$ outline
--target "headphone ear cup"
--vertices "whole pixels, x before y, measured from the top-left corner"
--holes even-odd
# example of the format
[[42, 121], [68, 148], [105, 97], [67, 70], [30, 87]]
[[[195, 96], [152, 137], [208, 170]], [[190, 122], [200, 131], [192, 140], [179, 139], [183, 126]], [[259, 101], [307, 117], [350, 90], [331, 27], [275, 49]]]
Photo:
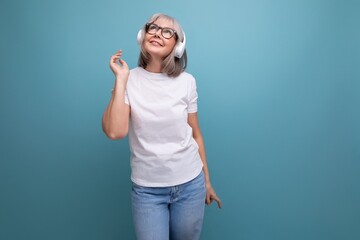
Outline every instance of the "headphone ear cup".
[[180, 58], [181, 58], [185, 50], [186, 43], [186, 39], [185, 32], [183, 32], [183, 41], [178, 43], [175, 49], [175, 57]]
[[141, 40], [143, 33], [143, 29], [140, 29], [138, 32], [137, 37], [137, 41], [138, 45], [141, 45]]

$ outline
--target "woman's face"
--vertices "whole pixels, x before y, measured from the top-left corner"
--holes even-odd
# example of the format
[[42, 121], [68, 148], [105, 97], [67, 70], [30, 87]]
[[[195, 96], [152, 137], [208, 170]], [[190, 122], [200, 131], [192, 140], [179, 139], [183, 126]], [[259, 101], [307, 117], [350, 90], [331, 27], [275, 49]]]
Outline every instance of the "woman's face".
[[[163, 59], [169, 55], [173, 49], [176, 43], [176, 37], [175, 35], [173, 36], [169, 39], [164, 38], [161, 33], [160, 27], [156, 33], [152, 35], [148, 33], [145, 34], [144, 39], [143, 46], [146, 51], [152, 56], [154, 57]], [[174, 29], [172, 23], [168, 20], [164, 18], [160, 18], [153, 22], [153, 23], [162, 28], [169, 28]]]

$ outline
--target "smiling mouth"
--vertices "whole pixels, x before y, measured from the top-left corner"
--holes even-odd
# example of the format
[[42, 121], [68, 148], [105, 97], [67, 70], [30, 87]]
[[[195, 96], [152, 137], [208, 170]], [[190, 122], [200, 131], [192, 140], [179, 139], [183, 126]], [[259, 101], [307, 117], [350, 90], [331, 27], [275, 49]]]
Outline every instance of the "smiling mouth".
[[151, 44], [157, 46], [164, 46], [162, 44], [156, 41], [150, 41]]

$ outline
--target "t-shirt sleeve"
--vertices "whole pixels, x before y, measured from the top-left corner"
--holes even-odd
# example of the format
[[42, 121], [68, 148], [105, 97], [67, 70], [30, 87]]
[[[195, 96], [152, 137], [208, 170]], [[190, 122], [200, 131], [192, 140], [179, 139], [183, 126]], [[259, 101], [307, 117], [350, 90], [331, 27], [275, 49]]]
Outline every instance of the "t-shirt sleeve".
[[195, 78], [192, 77], [190, 80], [190, 82], [188, 92], [188, 113], [192, 113], [197, 112], [197, 102], [198, 96], [197, 91], [196, 82]]
[[125, 90], [124, 96], [124, 100], [126, 104], [130, 106], [128, 95], [127, 90]]

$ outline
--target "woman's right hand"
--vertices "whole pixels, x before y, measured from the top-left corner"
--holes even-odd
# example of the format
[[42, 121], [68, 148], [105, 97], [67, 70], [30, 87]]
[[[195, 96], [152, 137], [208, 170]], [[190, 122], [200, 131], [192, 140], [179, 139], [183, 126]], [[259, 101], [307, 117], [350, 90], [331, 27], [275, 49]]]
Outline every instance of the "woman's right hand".
[[115, 53], [115, 54], [111, 56], [110, 61], [110, 67], [116, 78], [117, 79], [124, 79], [124, 81], [127, 81], [129, 74], [130, 73], [129, 68], [127, 64], [124, 60], [121, 59], [122, 54], [122, 50], [120, 48], [120, 50]]

